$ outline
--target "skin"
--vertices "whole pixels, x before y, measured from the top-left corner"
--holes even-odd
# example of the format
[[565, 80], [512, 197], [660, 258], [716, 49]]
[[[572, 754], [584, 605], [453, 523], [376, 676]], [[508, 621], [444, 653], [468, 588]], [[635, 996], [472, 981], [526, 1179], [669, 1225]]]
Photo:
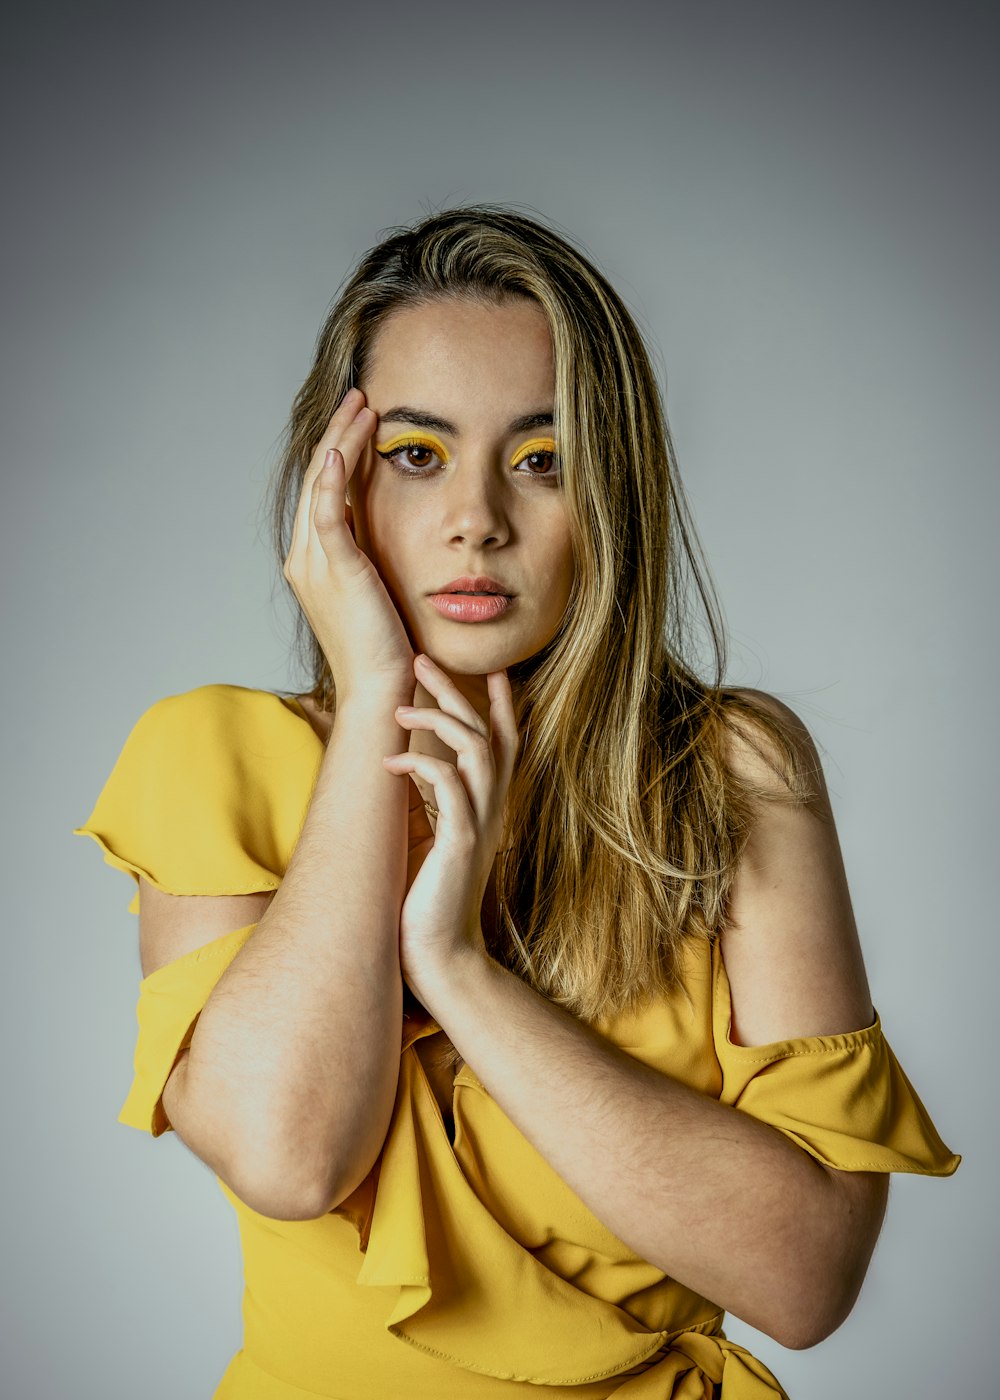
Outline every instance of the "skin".
[[[395, 312], [381, 328], [373, 344], [370, 372], [361, 387], [377, 420], [347, 489], [356, 542], [377, 568], [417, 650], [428, 654], [487, 723], [490, 707], [485, 676], [536, 654], [552, 639], [565, 612], [574, 576], [569, 520], [552, 461], [516, 462], [527, 450], [556, 445], [551, 427], [509, 432], [513, 419], [540, 410], [554, 411], [555, 371], [550, 331], [542, 309], [525, 298], [492, 308], [467, 299], [451, 299]], [[503, 617], [490, 622], [466, 623], [444, 618], [429, 604], [427, 596], [457, 576], [489, 574], [515, 592], [516, 601]], [[399, 404], [428, 411], [455, 425], [456, 433], [436, 432], [383, 417]], [[454, 762], [455, 754], [432, 730], [415, 730], [410, 750]], [[396, 460], [421, 472], [400, 477], [377, 451], [415, 440], [434, 451], [400, 452]], [[437, 704], [417, 673], [415, 707]], [[422, 797], [434, 801], [429, 783], [417, 778]]]

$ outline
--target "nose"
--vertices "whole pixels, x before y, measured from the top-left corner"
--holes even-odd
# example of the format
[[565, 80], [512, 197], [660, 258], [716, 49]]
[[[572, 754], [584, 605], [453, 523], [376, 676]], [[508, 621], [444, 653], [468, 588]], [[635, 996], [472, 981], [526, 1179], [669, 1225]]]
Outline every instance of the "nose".
[[452, 543], [466, 542], [477, 546], [505, 544], [510, 537], [510, 524], [503, 486], [496, 478], [488, 462], [467, 460], [451, 474], [443, 493], [443, 510], [442, 529], [445, 540]]

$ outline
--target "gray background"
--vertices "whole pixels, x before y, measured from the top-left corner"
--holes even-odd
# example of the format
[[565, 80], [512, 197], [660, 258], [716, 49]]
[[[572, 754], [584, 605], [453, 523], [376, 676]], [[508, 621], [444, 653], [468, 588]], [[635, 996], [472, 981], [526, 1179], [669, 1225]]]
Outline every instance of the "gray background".
[[820, 1348], [792, 1354], [735, 1321], [729, 1331], [773, 1367], [795, 1400], [992, 1393], [996, 1133], [993, 1065], [995, 705], [997, 279], [995, 39], [987, 9], [968, 5], [522, 4], [483, 6], [82, 6], [22, 12], [8, 33], [3, 465], [5, 946], [3, 1347], [6, 1394], [21, 1400], [209, 1397], [241, 1335], [236, 1221], [207, 1169], [171, 1135], [156, 1141], [115, 1123], [130, 1080], [139, 967], [131, 879], [104, 866], [94, 843], [69, 833], [86, 818], [132, 724], [155, 699], [207, 683], [300, 687], [260, 507], [277, 440], [329, 301], [354, 260], [388, 226], [465, 199], [512, 202], [571, 233], [622, 292], [652, 340], [683, 474], [734, 640], [730, 680], [771, 690], [799, 711], [823, 750], [874, 995], [892, 1045], [962, 1166], [950, 1181], [894, 1177], [888, 1221], [855, 1314]]

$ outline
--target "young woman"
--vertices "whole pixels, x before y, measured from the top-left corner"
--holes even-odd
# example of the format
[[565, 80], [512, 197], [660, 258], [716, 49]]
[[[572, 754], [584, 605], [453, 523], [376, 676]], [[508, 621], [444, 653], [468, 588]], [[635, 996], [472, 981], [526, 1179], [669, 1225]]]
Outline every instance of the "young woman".
[[[724, 638], [696, 556], [661, 401], [642, 338], [614, 289], [564, 238], [512, 210], [480, 204], [442, 212], [392, 234], [364, 257], [331, 310], [293, 413], [273, 497], [276, 544], [300, 610], [314, 685], [297, 697], [215, 683], [157, 701], [134, 726], [84, 832], [136, 880], [142, 961], [136, 1075], [120, 1120], [156, 1135], [171, 1129], [213, 1170], [239, 1217], [245, 1256], [244, 1340], [215, 1393], [216, 1400], [305, 1400], [309, 1397], [491, 1400], [553, 1388], [565, 1400], [772, 1399], [785, 1393], [768, 1370], [721, 1332], [727, 1310], [796, 1349], [818, 1343], [844, 1320], [856, 1299], [881, 1226], [890, 1170], [949, 1176], [957, 1167], [888, 1047], [871, 1000], [817, 748], [796, 713], [767, 694], [724, 686]], [[715, 675], [700, 680], [685, 648], [691, 578], [704, 602], [715, 647]]]

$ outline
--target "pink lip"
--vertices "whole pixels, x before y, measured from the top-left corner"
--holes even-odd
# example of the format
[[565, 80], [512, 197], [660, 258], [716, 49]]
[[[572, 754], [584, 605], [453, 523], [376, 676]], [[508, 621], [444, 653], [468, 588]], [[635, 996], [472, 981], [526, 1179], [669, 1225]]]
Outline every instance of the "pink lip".
[[429, 601], [441, 615], [452, 620], [467, 622], [489, 621], [499, 617], [511, 606], [513, 599], [501, 594], [488, 594], [481, 596], [470, 596], [452, 593], [442, 593], [429, 596]]
[[458, 592], [469, 593], [489, 593], [513, 596], [512, 590], [488, 576], [461, 576], [446, 583], [437, 591], [441, 594]]

